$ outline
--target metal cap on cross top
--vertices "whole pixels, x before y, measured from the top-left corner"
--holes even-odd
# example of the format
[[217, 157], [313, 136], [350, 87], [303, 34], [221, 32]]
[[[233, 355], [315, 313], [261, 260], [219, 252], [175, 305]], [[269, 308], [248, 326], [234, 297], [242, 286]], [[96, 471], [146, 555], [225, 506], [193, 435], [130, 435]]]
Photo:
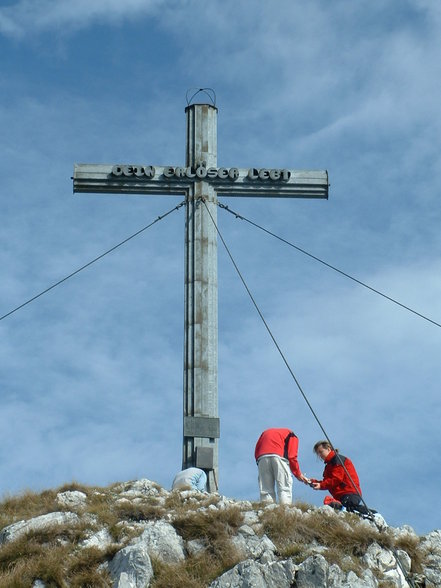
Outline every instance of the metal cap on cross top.
[[[218, 491], [218, 449], [220, 434], [220, 421], [218, 411], [218, 317], [217, 232], [217, 196], [288, 198], [328, 198], [329, 183], [327, 171], [263, 168], [217, 167], [217, 110], [215, 92], [209, 88], [200, 88], [187, 91], [186, 122], [186, 157], [184, 165], [155, 165], [149, 160], [137, 163], [91, 164], [74, 164], [73, 189], [75, 193], [105, 193], [171, 195], [184, 195], [186, 200], [185, 244], [183, 423], [183, 444], [182, 467], [202, 467], [208, 473], [208, 491]], [[211, 103], [191, 103], [200, 94], [208, 98]], [[203, 197], [205, 206], [199, 205]]]

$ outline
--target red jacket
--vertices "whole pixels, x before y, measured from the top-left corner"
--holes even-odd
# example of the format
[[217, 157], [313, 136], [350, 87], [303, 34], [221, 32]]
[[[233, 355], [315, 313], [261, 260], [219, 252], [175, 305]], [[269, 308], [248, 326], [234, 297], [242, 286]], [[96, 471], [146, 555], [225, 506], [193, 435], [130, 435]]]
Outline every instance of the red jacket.
[[297, 460], [298, 450], [298, 438], [291, 430], [282, 428], [282, 429], [271, 428], [264, 431], [258, 439], [255, 449], [255, 458], [257, 462], [259, 457], [269, 454], [275, 454], [288, 460], [291, 471], [297, 477], [301, 475], [300, 467]]
[[[361, 497], [361, 490], [358, 476], [354, 466], [350, 459], [340, 454], [331, 451], [325, 459], [325, 467], [323, 475], [323, 479], [320, 483], [320, 489], [329, 491], [334, 498], [338, 500], [343, 496], [349, 494], [359, 494]], [[344, 462], [344, 467], [340, 464]], [[346, 468], [348, 475], [344, 468]]]

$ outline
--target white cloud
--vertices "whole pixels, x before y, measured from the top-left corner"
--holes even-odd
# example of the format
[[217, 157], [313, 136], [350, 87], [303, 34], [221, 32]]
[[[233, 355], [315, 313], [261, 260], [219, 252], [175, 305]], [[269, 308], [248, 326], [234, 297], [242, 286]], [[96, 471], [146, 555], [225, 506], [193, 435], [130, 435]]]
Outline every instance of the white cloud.
[[107, 23], [120, 24], [124, 21], [144, 17], [155, 12], [164, 4], [166, 0], [126, 0], [122, 2], [118, 0], [96, 0], [92, 2], [85, 0], [77, 0], [73, 2], [66, 0], [19, 0], [13, 4], [0, 9], [0, 30], [6, 35], [22, 37], [26, 34], [38, 33], [57, 30], [62, 26], [64, 31], [83, 29], [92, 25]]

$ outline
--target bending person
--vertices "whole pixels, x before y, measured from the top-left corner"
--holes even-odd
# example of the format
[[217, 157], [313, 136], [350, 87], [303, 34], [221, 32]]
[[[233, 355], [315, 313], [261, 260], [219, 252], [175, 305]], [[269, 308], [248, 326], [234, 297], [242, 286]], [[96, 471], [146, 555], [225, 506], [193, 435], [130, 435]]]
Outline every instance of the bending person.
[[266, 430], [260, 435], [255, 448], [255, 457], [258, 467], [258, 477], [261, 502], [276, 502], [276, 488], [279, 504], [290, 504], [292, 500], [292, 481], [291, 472], [300, 481], [307, 483], [307, 478], [302, 474], [297, 460], [298, 448], [298, 438], [291, 430], [282, 428], [272, 428]]

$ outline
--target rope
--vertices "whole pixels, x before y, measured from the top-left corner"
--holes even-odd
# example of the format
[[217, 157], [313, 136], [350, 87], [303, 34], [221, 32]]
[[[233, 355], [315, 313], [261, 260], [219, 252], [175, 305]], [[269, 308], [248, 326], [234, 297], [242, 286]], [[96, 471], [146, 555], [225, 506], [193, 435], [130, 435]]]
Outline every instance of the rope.
[[[317, 423], [331, 447], [335, 450], [331, 441], [321, 422], [308, 399], [298, 379], [294, 373], [273, 334], [254, 298], [229, 249], [216, 223], [207, 206], [204, 197], [200, 198], [204, 204], [219, 237], [239, 277], [264, 325], [296, 385]], [[357, 495], [367, 510], [369, 518], [376, 526], [379, 531], [381, 531], [380, 527], [370, 512], [370, 510], [357, 488], [353, 480], [338, 453], [336, 453], [337, 457], [353, 487]], [[402, 573], [411, 586], [415, 586], [411, 578], [409, 578], [397, 554], [393, 547], [392, 552]], [[228, 207], [221, 206], [223, 209]]]
[[395, 299], [387, 295], [345, 272], [317, 257], [296, 245], [279, 236], [274, 233], [241, 215], [231, 210], [228, 206], [218, 203], [219, 207], [234, 215], [237, 218], [245, 221], [293, 248], [300, 252], [351, 280], [388, 300], [436, 326], [441, 328], [441, 324], [407, 306]]
[[148, 225], [139, 230], [119, 243], [84, 265], [44, 290], [0, 317], [0, 321], [11, 315], [20, 309], [34, 301], [56, 287], [69, 279], [102, 258], [137, 236], [158, 222], [166, 217], [174, 211], [177, 210], [187, 203], [184, 201], [164, 214], [158, 217]]

